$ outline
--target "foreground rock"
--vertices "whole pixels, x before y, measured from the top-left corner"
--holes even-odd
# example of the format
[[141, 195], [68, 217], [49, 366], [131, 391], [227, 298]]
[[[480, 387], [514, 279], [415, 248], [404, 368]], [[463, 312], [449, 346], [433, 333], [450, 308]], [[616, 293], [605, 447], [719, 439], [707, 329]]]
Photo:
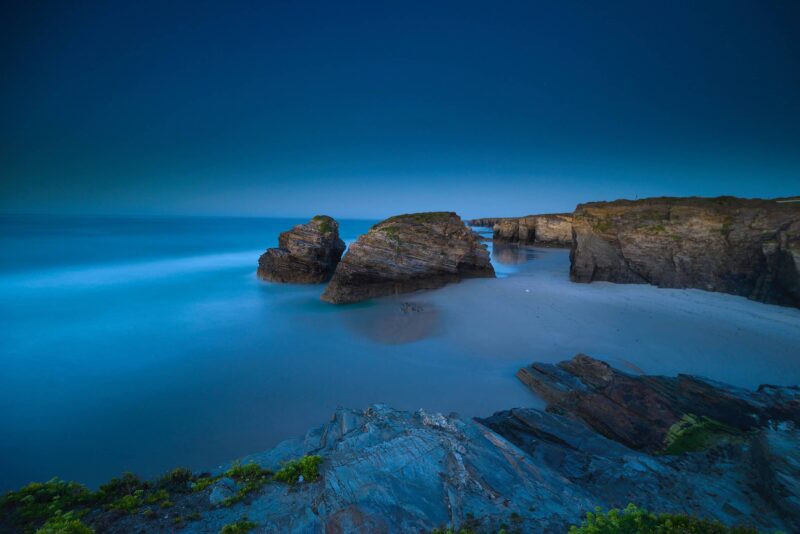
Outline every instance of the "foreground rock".
[[[800, 435], [794, 422], [798, 419], [798, 389], [762, 386], [754, 393], [692, 377], [633, 377], [583, 355], [558, 365], [532, 364], [527, 381], [550, 402], [548, 410], [516, 409], [497, 413], [485, 419], [469, 420], [421, 411], [409, 413], [378, 405], [362, 410], [339, 409], [327, 424], [215, 473], [197, 476], [177, 470], [149, 485], [116, 482], [101, 498], [111, 501], [110, 507], [92, 497], [77, 500], [78, 488], [68, 489], [70, 508], [62, 501], [53, 504], [72, 512], [99, 532], [215, 532], [246, 517], [256, 532], [428, 532], [442, 525], [479, 532], [516, 531], [529, 533], [563, 533], [595, 507], [623, 507], [631, 502], [654, 511], [691, 514], [733, 525], [749, 525], [765, 531], [800, 532]], [[681, 413], [714, 416], [727, 433], [702, 442], [695, 452], [654, 455], [624, 446], [624, 442], [645, 450], [659, 440], [638, 425], [645, 423], [663, 429]], [[298, 483], [270, 476], [286, 462], [312, 455], [323, 458], [316, 477]], [[14, 533], [19, 521], [31, 521], [23, 513], [24, 499], [0, 505], [0, 530]], [[696, 435], [683, 427], [673, 430], [674, 442], [700, 443]], [[47, 493], [40, 491], [35, 510], [47, 513]], [[125, 514], [113, 507], [124, 503]]]
[[493, 238], [495, 242], [558, 247], [570, 247], [572, 243], [572, 218], [570, 214], [546, 214], [544, 215], [532, 215], [524, 217], [499, 219], [493, 227], [494, 234]]
[[650, 283], [661, 287], [694, 288], [735, 294], [759, 301], [790, 306], [800, 306], [800, 202], [792, 199], [764, 200], [721, 197], [717, 198], [657, 198], [634, 201], [597, 202], [579, 205], [575, 212], [574, 239], [571, 255], [571, 279], [577, 282], [608, 281], [622, 283]]
[[331, 277], [345, 249], [345, 244], [339, 237], [337, 221], [327, 216], [321, 215], [315, 217], [307, 223], [296, 226], [290, 230], [279, 234], [279, 247], [268, 249], [259, 259], [257, 274], [262, 279], [275, 282], [312, 284], [326, 281]]
[[354, 243], [338, 266], [331, 281], [322, 296], [323, 300], [334, 303], [351, 303], [376, 297], [406, 293], [422, 289], [432, 289], [467, 278], [495, 277], [486, 248], [455, 213], [442, 212], [401, 215], [389, 218], [374, 226]]

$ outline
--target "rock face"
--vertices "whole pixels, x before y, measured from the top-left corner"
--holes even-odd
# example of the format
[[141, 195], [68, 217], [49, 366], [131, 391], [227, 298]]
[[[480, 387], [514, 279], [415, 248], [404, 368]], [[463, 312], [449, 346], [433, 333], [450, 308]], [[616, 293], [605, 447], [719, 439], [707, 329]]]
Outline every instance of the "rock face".
[[800, 201], [789, 199], [766, 200], [721, 197], [717, 198], [657, 198], [634, 201], [597, 202], [579, 205], [575, 212], [574, 241], [571, 252], [571, 279], [577, 282], [608, 281], [622, 283], [650, 283], [661, 287], [692, 288], [729, 293], [764, 302], [792, 306], [800, 306]]
[[307, 223], [296, 226], [290, 230], [279, 234], [279, 247], [268, 249], [259, 259], [257, 274], [262, 279], [275, 282], [312, 284], [324, 282], [331, 277], [345, 249], [345, 244], [339, 237], [337, 222], [329, 216], [318, 215]]
[[338, 266], [331, 281], [322, 296], [323, 300], [334, 303], [350, 303], [377, 297], [405, 293], [423, 289], [432, 289], [467, 278], [495, 276], [486, 248], [455, 213], [442, 212], [401, 215], [389, 218], [374, 226], [351, 245], [347, 253]]
[[[256, 524], [254, 532], [322, 532], [419, 533], [443, 526], [477, 532], [498, 532], [504, 523], [508, 532], [563, 533], [596, 506], [621, 508], [632, 502], [651, 511], [690, 514], [732, 525], [747, 525], [766, 531], [800, 532], [800, 410], [798, 389], [762, 386], [756, 391], [743, 390], [688, 376], [673, 378], [628, 375], [581, 354], [557, 365], [536, 363], [520, 371], [520, 377], [549, 402], [548, 411], [525, 408], [499, 412], [487, 418], [471, 420], [419, 410], [412, 414], [377, 404], [364, 410], [338, 409], [330, 421], [268, 451], [241, 459], [274, 472], [287, 462], [310, 454], [323, 457], [318, 480], [288, 485], [272, 480], [256, 486], [241, 499], [229, 500], [241, 487], [230, 478], [220, 478], [204, 489], [170, 492], [171, 506], [154, 514], [116, 512], [99, 505], [81, 517], [100, 533], [173, 532], [177, 522], [186, 533], [212, 533], [245, 517]], [[654, 456], [662, 437], [683, 445], [684, 452], [663, 449]], [[14, 532], [11, 514], [0, 514], [0, 530]], [[693, 426], [681, 422], [690, 413], [698, 423]], [[211, 474], [222, 477], [229, 465]]]
[[524, 245], [534, 245], [560, 247], [570, 247], [572, 243], [572, 218], [570, 214], [547, 214], [545, 215], [533, 215], [516, 218], [505, 218], [497, 220], [493, 228], [494, 232], [494, 241], [504, 243], [516, 243]]
[[767, 426], [770, 421], [787, 421], [800, 426], [800, 389], [793, 387], [762, 386], [755, 392], [735, 388], [690, 375], [679, 375], [675, 378], [658, 376], [634, 376], [614, 369], [604, 362], [579, 354], [572, 359], [556, 365], [535, 363], [518, 371], [518, 378], [546, 401], [548, 411], [580, 420], [599, 433], [630, 448], [656, 453], [667, 449], [674, 434], [693, 419], [704, 421], [708, 418], [721, 425], [712, 425], [708, 430], [733, 436]]

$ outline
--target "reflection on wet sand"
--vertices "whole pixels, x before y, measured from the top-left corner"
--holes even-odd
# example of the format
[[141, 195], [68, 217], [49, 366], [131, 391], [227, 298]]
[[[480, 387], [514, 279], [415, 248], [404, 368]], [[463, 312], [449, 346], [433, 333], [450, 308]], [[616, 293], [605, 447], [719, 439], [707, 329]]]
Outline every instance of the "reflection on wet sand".
[[517, 265], [525, 263], [537, 257], [538, 255], [537, 251], [531, 247], [514, 244], [507, 244], [494, 242], [492, 246], [492, 260], [504, 265]]
[[379, 342], [387, 344], [404, 344], [428, 338], [438, 334], [440, 329], [440, 314], [438, 308], [432, 304], [415, 301], [404, 301], [391, 298], [378, 301], [376, 306], [352, 311], [343, 315], [344, 324], [355, 334]]

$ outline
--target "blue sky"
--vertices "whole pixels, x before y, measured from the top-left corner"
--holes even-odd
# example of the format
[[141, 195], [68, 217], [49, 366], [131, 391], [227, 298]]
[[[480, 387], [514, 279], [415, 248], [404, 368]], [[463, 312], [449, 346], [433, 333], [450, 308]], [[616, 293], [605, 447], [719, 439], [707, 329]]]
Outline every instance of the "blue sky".
[[0, 211], [9, 213], [190, 214], [304, 216], [324, 211], [335, 216], [376, 218], [399, 212], [451, 209], [469, 217], [571, 210], [578, 202], [660, 195], [786, 196], [800, 193], [800, 9], [798, 2], [570, 2], [29, 2], [10, 0], [0, 6], [0, 174]]

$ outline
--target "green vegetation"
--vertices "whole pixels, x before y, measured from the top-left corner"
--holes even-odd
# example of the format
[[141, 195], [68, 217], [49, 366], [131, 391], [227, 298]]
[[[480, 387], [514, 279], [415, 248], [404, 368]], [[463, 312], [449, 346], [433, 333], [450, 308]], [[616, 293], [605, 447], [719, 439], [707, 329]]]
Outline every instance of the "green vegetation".
[[191, 486], [191, 490], [194, 492], [199, 492], [204, 490], [216, 481], [219, 477], [202, 476], [196, 479], [195, 479]]
[[406, 222], [421, 223], [445, 221], [451, 217], [451, 212], [423, 212], [421, 213], [403, 214], [391, 217], [382, 222], [381, 224], [392, 222]]
[[94, 531], [87, 526], [79, 519], [69, 513], [64, 515], [59, 514], [47, 520], [43, 526], [36, 531], [36, 534], [94, 534]]
[[333, 220], [331, 217], [323, 215], [314, 216], [312, 220], [319, 223], [319, 230], [323, 233], [330, 233], [333, 229]]
[[251, 493], [260, 489], [269, 481], [272, 475], [271, 471], [261, 468], [261, 466], [253, 462], [243, 465], [237, 461], [224, 474], [233, 479], [239, 484], [240, 488], [237, 493], [223, 501], [223, 506], [230, 506], [241, 501]]
[[10, 491], [0, 499], [0, 516], [8, 517], [23, 530], [28, 532], [52, 519], [69, 520], [74, 516], [66, 516], [67, 512], [85, 507], [92, 502], [93, 497], [91, 492], [83, 485], [73, 482], [62, 481], [56, 477], [47, 482], [41, 483], [31, 483], [17, 491]]
[[386, 235], [388, 239], [392, 240], [395, 244], [399, 246], [400, 240], [398, 234], [398, 227], [393, 225], [380, 227], [380, 230]]
[[739, 430], [707, 417], [699, 417], [693, 414], [685, 414], [681, 420], [671, 426], [666, 435], [664, 454], [676, 455], [687, 452], [703, 450], [723, 441], [740, 439], [742, 434]]
[[279, 481], [291, 484], [296, 483], [301, 475], [304, 481], [309, 482], [316, 481], [319, 477], [319, 467], [323, 461], [322, 457], [315, 455], [306, 455], [299, 459], [288, 462], [275, 474], [274, 478]]
[[220, 534], [246, 534], [259, 525], [250, 521], [246, 519], [242, 519], [234, 523], [226, 525], [220, 530]]
[[75, 482], [68, 482], [55, 478], [43, 483], [32, 483], [16, 491], [11, 491], [0, 497], [0, 517], [4, 518], [4, 526], [13, 525], [15, 531], [28, 533], [39, 532], [49, 534], [57, 532], [81, 534], [93, 531], [80, 520], [89, 512], [106, 510], [133, 514], [141, 511], [144, 517], [154, 519], [158, 516], [149, 506], [168, 508], [174, 505], [170, 495], [174, 493], [188, 493], [198, 486], [207, 487], [216, 479], [205, 475], [196, 479], [188, 469], [180, 468], [171, 471], [152, 483], [144, 481], [132, 473], [126, 473], [103, 484], [96, 492], [92, 492], [84, 486]]
[[650, 228], [652, 232], [657, 233], [665, 233], [666, 229], [663, 224], [658, 224]]
[[156, 487], [171, 492], [185, 492], [189, 491], [189, 485], [195, 479], [192, 473], [188, 468], [178, 467], [167, 473], [157, 480], [155, 484]]
[[568, 534], [757, 534], [757, 530], [744, 527], [728, 527], [716, 521], [712, 521], [681, 514], [654, 514], [630, 504], [623, 510], [613, 509], [604, 514], [599, 507], [595, 512], [586, 513], [586, 518], [580, 526], [572, 526]]

